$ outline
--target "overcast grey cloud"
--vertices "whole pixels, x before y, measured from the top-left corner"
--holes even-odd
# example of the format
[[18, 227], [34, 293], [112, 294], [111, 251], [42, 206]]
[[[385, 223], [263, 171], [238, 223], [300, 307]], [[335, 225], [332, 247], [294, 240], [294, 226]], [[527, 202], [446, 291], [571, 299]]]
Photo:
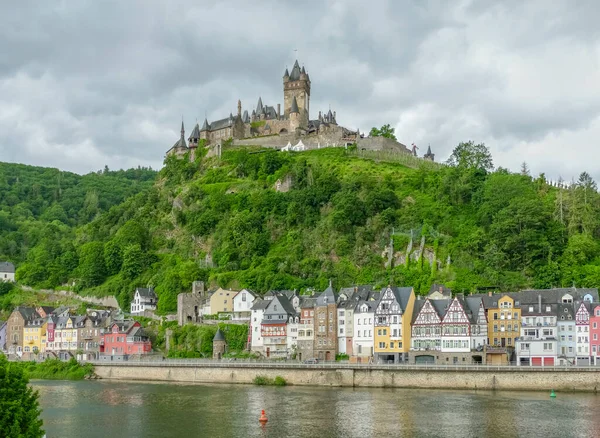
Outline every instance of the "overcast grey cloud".
[[291, 67], [296, 56], [312, 76], [311, 111], [336, 109], [339, 124], [365, 131], [390, 122], [403, 144], [431, 145], [438, 160], [445, 160], [459, 141], [485, 142], [492, 151], [496, 165], [516, 170], [525, 160], [533, 172], [569, 179], [585, 169], [600, 180], [600, 25], [600, 3], [593, 1], [373, 1], [255, 2], [179, 0], [171, 1], [0, 1], [0, 160], [47, 166], [84, 173], [104, 167], [123, 168], [140, 165], [160, 168], [165, 151], [177, 140], [182, 115], [189, 133], [196, 120], [223, 118], [236, 110], [238, 98], [245, 109], [254, 107], [259, 96], [270, 106], [282, 102], [282, 77], [285, 67]]

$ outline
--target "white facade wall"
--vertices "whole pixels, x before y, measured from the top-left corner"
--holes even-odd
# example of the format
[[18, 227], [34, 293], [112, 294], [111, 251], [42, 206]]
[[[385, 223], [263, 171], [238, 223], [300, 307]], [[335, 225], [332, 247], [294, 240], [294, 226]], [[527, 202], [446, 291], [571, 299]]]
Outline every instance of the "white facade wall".
[[0, 281], [7, 282], [15, 282], [15, 273], [11, 272], [1, 272], [0, 275]]
[[243, 321], [245, 320], [249, 320], [251, 316], [251, 309], [255, 301], [255, 296], [249, 292], [247, 290], [243, 289], [234, 296], [233, 301], [233, 320]]
[[469, 335], [464, 334], [462, 335], [448, 335], [442, 336], [441, 341], [441, 352], [470, 352], [471, 339]]
[[261, 322], [263, 318], [264, 309], [259, 309], [255, 310], [251, 310], [250, 331], [251, 329], [251, 350], [263, 353], [263, 340], [261, 334]]
[[288, 354], [290, 355], [297, 350], [298, 340], [299, 318], [295, 317], [296, 318], [290, 318], [288, 323], [286, 332], [287, 336], [287, 346]]
[[372, 357], [374, 349], [374, 311], [368, 311], [364, 312], [359, 309], [356, 309], [353, 314], [353, 356], [364, 358]]

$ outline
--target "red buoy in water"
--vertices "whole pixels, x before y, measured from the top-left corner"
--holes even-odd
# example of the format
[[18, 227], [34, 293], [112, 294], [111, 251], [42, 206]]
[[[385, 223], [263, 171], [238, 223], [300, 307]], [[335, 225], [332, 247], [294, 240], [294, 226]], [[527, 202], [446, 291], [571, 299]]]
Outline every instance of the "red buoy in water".
[[267, 423], [268, 419], [266, 415], [265, 410], [262, 410], [261, 413], [261, 415], [259, 419], [259, 423], [262, 423], [260, 424], [265, 425]]

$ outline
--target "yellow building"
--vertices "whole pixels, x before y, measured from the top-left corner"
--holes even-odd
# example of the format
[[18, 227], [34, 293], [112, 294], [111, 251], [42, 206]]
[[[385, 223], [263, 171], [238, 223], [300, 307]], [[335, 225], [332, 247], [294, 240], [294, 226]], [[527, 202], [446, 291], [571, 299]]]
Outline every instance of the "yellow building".
[[376, 362], [392, 363], [408, 362], [408, 351], [410, 350], [411, 336], [411, 322], [415, 299], [414, 291], [412, 287], [403, 287], [401, 288], [388, 286], [381, 291], [380, 298], [375, 311], [374, 338], [374, 357]]
[[488, 311], [488, 344], [492, 346], [503, 347], [514, 347], [516, 338], [520, 337], [521, 321], [521, 308], [515, 305], [515, 299], [508, 294], [490, 296], [487, 300], [489, 304]]
[[234, 296], [239, 292], [237, 291], [229, 290], [218, 288], [210, 297], [210, 313], [214, 315], [219, 313], [226, 312], [233, 312], [233, 300]]
[[34, 318], [36, 319], [29, 320], [25, 322], [23, 332], [23, 352], [28, 353], [35, 354], [43, 352], [46, 349], [44, 344], [46, 333], [47, 323], [46, 318]]

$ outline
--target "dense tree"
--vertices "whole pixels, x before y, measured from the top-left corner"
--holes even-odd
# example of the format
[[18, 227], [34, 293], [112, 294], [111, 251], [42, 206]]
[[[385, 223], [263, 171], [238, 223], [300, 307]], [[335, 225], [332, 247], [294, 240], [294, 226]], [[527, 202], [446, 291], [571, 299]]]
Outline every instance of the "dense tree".
[[28, 384], [28, 380], [23, 373], [22, 367], [11, 365], [4, 356], [0, 355], [0, 431], [3, 437], [12, 438], [19, 438], [23, 437], [32, 438], [45, 436], [42, 427], [42, 421], [39, 417], [41, 412], [38, 401], [38, 393], [31, 388]]
[[387, 125], [384, 125], [380, 128], [373, 127], [370, 131], [369, 136], [374, 137], [382, 137], [389, 138], [394, 140], [398, 140], [397, 139], [395, 135], [395, 128], [392, 128], [389, 124], [385, 124]]
[[476, 144], [472, 141], [464, 143], [460, 143], [453, 151], [447, 162], [450, 165], [465, 169], [479, 169], [487, 171], [493, 170], [493, 162], [491, 154], [488, 148], [483, 143], [479, 144]]

